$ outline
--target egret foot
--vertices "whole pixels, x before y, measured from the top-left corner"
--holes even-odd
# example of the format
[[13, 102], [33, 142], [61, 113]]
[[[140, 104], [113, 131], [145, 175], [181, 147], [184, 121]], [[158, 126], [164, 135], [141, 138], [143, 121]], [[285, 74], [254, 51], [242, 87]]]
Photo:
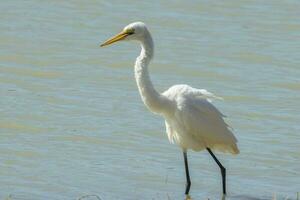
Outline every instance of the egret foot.
[[185, 200], [192, 200], [192, 199], [189, 194], [187, 194]]

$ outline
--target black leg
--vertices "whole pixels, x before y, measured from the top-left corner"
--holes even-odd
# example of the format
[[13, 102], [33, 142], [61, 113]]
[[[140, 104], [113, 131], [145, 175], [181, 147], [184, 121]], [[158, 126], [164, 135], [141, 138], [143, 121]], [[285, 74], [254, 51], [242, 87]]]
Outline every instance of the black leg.
[[206, 148], [207, 150], [213, 158], [220, 168], [222, 177], [223, 193], [224, 194], [226, 194], [226, 170], [224, 166], [223, 168], [223, 166], [216, 157], [213, 153], [210, 148]]
[[191, 183], [189, 173], [188, 162], [187, 157], [187, 153], [185, 150], [183, 153], [185, 166], [186, 176], [186, 187], [185, 194], [188, 195], [190, 189]]

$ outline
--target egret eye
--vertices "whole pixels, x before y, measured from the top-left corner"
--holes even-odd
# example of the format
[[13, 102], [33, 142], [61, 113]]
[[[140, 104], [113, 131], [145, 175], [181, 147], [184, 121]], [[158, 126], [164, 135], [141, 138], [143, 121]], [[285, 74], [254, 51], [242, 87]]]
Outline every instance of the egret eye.
[[126, 32], [130, 35], [134, 34], [134, 29], [128, 29]]

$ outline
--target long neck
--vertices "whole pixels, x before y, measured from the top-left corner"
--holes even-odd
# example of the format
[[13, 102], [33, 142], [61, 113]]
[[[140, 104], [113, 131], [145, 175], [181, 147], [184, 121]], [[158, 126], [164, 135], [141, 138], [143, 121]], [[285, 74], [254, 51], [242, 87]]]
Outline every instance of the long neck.
[[154, 46], [152, 38], [149, 32], [146, 32], [145, 37], [140, 41], [141, 43], [141, 52], [139, 56], [136, 60], [135, 67], [135, 77], [141, 98], [150, 111], [157, 113], [163, 113], [165, 108], [166, 101], [165, 97], [164, 97], [157, 92], [153, 86], [148, 72], [148, 66], [153, 56], [154, 52]]

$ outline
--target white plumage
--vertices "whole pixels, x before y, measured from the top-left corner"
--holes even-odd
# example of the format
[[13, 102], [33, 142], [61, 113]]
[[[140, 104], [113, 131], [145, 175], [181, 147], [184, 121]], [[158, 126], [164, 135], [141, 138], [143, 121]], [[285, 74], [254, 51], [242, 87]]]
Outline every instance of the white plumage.
[[211, 103], [211, 99], [221, 99], [204, 89], [196, 89], [186, 85], [174, 85], [166, 91], [161, 94], [155, 90], [150, 79], [148, 71], [148, 66], [154, 54], [154, 44], [150, 33], [143, 22], [135, 22], [125, 27], [122, 32], [105, 42], [100, 46], [105, 46], [120, 40], [133, 40], [138, 41], [141, 45], [141, 53], [137, 58], [135, 64], [135, 77], [141, 98], [149, 110], [155, 113], [162, 115], [165, 119], [166, 131], [170, 142], [178, 144], [182, 149], [184, 154], [187, 183], [185, 195], [189, 193], [190, 185], [190, 180], [186, 153], [189, 148], [196, 151], [207, 149], [219, 166], [221, 170], [223, 183], [223, 193], [226, 194], [226, 185], [225, 181], [226, 171], [225, 169], [212, 152], [211, 149], [234, 154], [239, 153], [236, 139], [223, 119], [224, 115]]
[[168, 135], [169, 140], [176, 143], [184, 149], [192, 149], [195, 151], [199, 151], [208, 147], [214, 149], [225, 152], [229, 152], [237, 155], [239, 151], [236, 145], [237, 140], [229, 129], [227, 124], [223, 120], [224, 115], [211, 103], [211, 99], [221, 99], [211, 93], [203, 89], [196, 89], [186, 85], [174, 85], [162, 94], [176, 105], [174, 111], [165, 116], [166, 131]]

